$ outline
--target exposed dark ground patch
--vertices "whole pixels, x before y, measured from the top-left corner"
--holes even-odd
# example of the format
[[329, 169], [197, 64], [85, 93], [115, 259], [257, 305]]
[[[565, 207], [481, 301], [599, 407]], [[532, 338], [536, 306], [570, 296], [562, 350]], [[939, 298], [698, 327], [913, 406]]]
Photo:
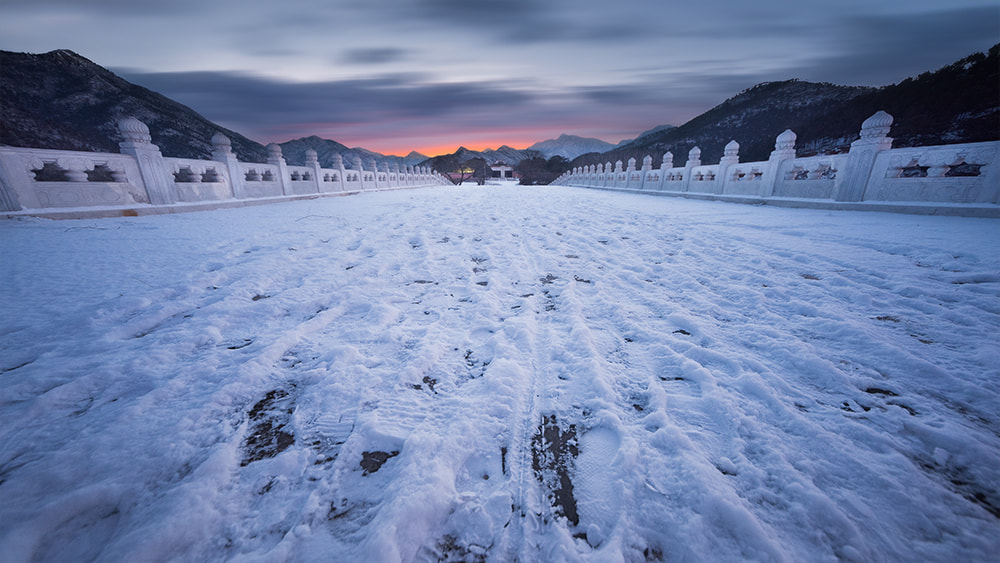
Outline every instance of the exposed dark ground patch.
[[276, 456], [294, 443], [295, 437], [288, 425], [294, 409], [294, 397], [287, 391], [283, 389], [274, 389], [266, 393], [265, 397], [256, 403], [247, 414], [251, 426], [243, 445], [243, 458], [240, 466], [245, 466], [252, 462]]
[[380, 451], [366, 451], [362, 453], [362, 458], [360, 465], [364, 470], [363, 475], [367, 476], [378, 471], [389, 459], [398, 455], [399, 451], [386, 452]]
[[538, 431], [532, 439], [532, 465], [537, 479], [548, 491], [548, 498], [557, 515], [563, 516], [575, 526], [579, 524], [579, 517], [570, 474], [579, 451], [575, 425], [570, 425], [565, 430], [560, 427], [555, 415], [543, 416], [542, 422], [538, 427]]

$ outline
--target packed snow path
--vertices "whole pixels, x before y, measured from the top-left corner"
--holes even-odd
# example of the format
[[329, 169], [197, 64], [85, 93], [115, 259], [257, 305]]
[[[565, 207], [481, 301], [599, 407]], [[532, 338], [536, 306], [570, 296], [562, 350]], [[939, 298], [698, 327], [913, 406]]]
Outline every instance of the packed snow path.
[[764, 208], [554, 187], [461, 187], [392, 192], [185, 215], [61, 222], [27, 219], [0, 223], [0, 371], [0, 561], [25, 561], [992, 561], [1000, 550], [1000, 220]]

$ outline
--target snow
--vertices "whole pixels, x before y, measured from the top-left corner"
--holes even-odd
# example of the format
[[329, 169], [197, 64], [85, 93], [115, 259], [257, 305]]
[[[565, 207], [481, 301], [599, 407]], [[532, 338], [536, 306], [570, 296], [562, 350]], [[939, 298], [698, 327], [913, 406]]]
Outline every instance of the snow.
[[465, 186], [399, 191], [168, 216], [70, 221], [23, 219], [0, 222], [0, 390], [0, 561], [36, 561], [994, 561], [1000, 549], [1000, 253], [998, 220], [770, 208], [555, 187]]

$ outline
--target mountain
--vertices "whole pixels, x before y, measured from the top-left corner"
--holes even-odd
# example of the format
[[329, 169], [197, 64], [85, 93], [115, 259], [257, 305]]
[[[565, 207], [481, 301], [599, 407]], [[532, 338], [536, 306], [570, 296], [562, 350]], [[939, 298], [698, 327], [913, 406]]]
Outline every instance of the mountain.
[[[311, 136], [278, 143], [282, 150], [282, 154], [288, 164], [293, 165], [305, 165], [305, 152], [311, 149], [317, 152], [318, 159], [322, 167], [329, 167], [335, 153], [342, 156], [344, 164], [349, 167], [353, 164], [354, 153], [346, 146], [338, 142], [313, 135]], [[363, 155], [358, 154], [367, 166], [367, 158]]]
[[541, 156], [540, 152], [530, 149], [515, 149], [506, 145], [504, 145], [497, 149], [486, 149], [482, 151], [474, 151], [462, 146], [453, 153], [429, 158], [419, 163], [423, 166], [429, 166], [438, 171], [454, 171], [461, 167], [470, 160], [480, 158], [491, 164], [502, 163], [513, 166], [524, 160]]
[[595, 152], [604, 152], [616, 147], [612, 144], [595, 138], [586, 138], [573, 135], [563, 134], [556, 139], [551, 139], [534, 143], [527, 150], [538, 151], [543, 158], [547, 159], [557, 155], [568, 159], [572, 159], [583, 154]]
[[618, 148], [640, 140], [656, 133], [669, 130], [676, 127], [672, 125], [660, 125], [641, 133], [636, 137], [632, 139], [625, 139], [619, 142], [615, 147]]
[[[246, 162], [266, 162], [267, 152], [263, 145], [208, 120], [193, 110], [162, 95], [131, 83], [72, 51], [58, 50], [43, 54], [31, 54], [0, 51], [0, 144], [12, 146], [119, 153], [117, 123], [122, 117], [135, 116], [149, 127], [153, 141], [166, 156], [200, 159], [208, 158], [212, 151], [211, 138], [220, 130], [229, 138], [239, 159]], [[293, 165], [304, 165], [306, 149], [317, 150], [321, 166], [329, 166], [334, 152], [340, 153], [346, 165], [352, 168], [355, 155], [361, 157], [365, 167], [372, 158], [381, 163], [397, 163], [401, 166], [418, 164], [428, 158], [414, 151], [405, 157], [387, 156], [358, 147], [349, 148], [339, 142], [312, 136], [280, 144], [287, 162]]]
[[134, 116], [149, 126], [153, 142], [168, 156], [187, 158], [207, 158], [212, 152], [211, 137], [221, 131], [231, 139], [234, 151], [242, 161], [266, 162], [266, 151], [263, 145], [211, 122], [189, 108], [157, 93], [131, 83], [72, 51], [58, 50], [43, 54], [31, 54], [0, 51], [0, 144], [12, 146], [119, 153], [117, 122], [123, 117]]
[[702, 162], [716, 162], [722, 155], [724, 146], [735, 138], [740, 144], [740, 157], [742, 161], [766, 160], [774, 145], [774, 138], [788, 127], [798, 132], [801, 124], [823, 117], [832, 109], [838, 109], [870, 89], [838, 85], [790, 80], [781, 82], [767, 82], [748, 89], [678, 127], [655, 130], [645, 133], [631, 142], [600, 155], [586, 155], [574, 161], [573, 166], [611, 162], [635, 158], [640, 166], [645, 155], [653, 156], [655, 166], [659, 166], [663, 153], [669, 150], [674, 154], [675, 165], [683, 165], [690, 149], [697, 146], [702, 150]]
[[481, 151], [482, 156], [491, 164], [501, 163], [500, 162], [510, 165], [514, 165], [527, 158], [537, 157], [537, 153], [529, 149], [515, 149], [507, 145], [503, 145], [496, 150], [488, 149]]
[[428, 159], [429, 157], [423, 154], [416, 151], [412, 151], [403, 158], [404, 162], [408, 165], [416, 165]]
[[331, 167], [334, 153], [340, 154], [346, 168], [353, 168], [355, 157], [361, 158], [363, 167], [368, 167], [370, 160], [374, 159], [378, 164], [380, 168], [386, 163], [390, 165], [398, 165], [401, 169], [408, 165], [414, 165], [427, 160], [428, 157], [414, 151], [405, 157], [386, 155], [359, 147], [350, 148], [336, 141], [321, 138], [315, 135], [279, 143], [282, 153], [287, 163], [291, 165], [304, 165], [306, 160], [306, 151], [311, 149], [316, 151], [318, 160], [322, 167]]
[[572, 162], [573, 167], [635, 158], [639, 164], [646, 155], [654, 157], [654, 166], [659, 166], [663, 153], [669, 150], [674, 154], [674, 165], [683, 165], [691, 148], [697, 146], [702, 149], [702, 162], [715, 163], [721, 157], [725, 144], [734, 139], [740, 144], [739, 158], [745, 162], [766, 160], [774, 145], [774, 138], [786, 129], [792, 129], [798, 136], [796, 146], [800, 156], [844, 152], [858, 136], [862, 122], [881, 108], [895, 117], [890, 136], [894, 138], [894, 147], [904, 147], [1000, 140], [1000, 45], [995, 45], [986, 52], [973, 54], [934, 72], [927, 72], [894, 85], [878, 88], [842, 86], [793, 80], [762, 83], [744, 91], [678, 127], [649, 132], [626, 144], [599, 155], [583, 155]]

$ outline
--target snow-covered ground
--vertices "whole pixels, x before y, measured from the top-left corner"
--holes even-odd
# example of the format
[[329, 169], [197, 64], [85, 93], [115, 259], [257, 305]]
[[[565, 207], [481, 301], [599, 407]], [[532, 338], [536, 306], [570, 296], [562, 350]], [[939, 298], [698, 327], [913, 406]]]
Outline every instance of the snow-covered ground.
[[35, 561], [789, 561], [996, 561], [1000, 546], [1000, 220], [767, 208], [556, 187], [466, 186], [392, 192], [181, 215], [79, 221], [13, 220], [0, 223], [0, 385], [0, 561]]

